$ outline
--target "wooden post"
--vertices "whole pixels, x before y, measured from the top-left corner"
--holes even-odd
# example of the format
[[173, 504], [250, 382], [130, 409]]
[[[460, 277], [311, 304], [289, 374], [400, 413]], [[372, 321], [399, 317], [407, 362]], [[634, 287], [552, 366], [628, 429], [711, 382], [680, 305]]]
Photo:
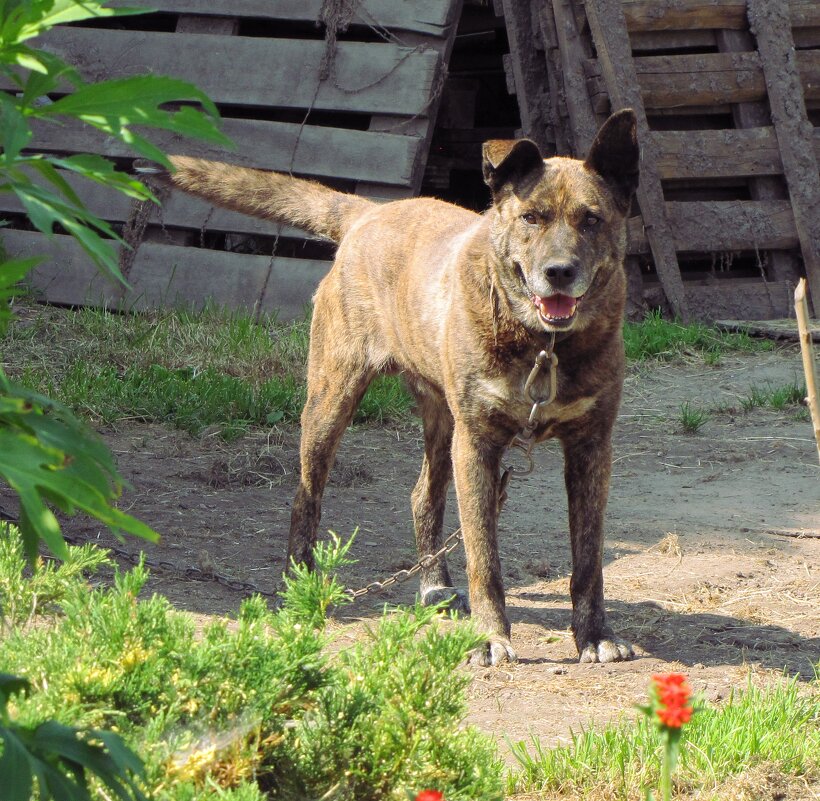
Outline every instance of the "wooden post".
[[629, 107], [633, 109], [637, 117], [638, 139], [641, 147], [640, 180], [637, 196], [658, 276], [673, 312], [685, 322], [689, 320], [689, 310], [678, 264], [674, 237], [666, 216], [666, 206], [657, 166], [656, 147], [649, 128], [633, 58], [623, 10], [620, 2], [614, 3], [609, 0], [586, 0], [585, 9], [613, 110]]
[[548, 93], [544, 57], [539, 57], [537, 50], [531, 9], [529, 0], [502, 0], [502, 5], [509, 44], [513, 81], [520, 111], [523, 134], [536, 142], [542, 154], [549, 155], [551, 149], [548, 140], [549, 118], [547, 107], [547, 97]]
[[789, 4], [762, 0], [748, 0], [747, 10], [751, 32], [755, 35], [763, 69], [774, 126], [779, 146], [813, 305], [816, 313], [820, 307], [820, 176], [814, 150], [813, 127], [808, 119], [791, 27]]
[[[554, 19], [562, 70], [564, 97], [570, 122], [570, 134], [572, 153], [576, 158], [585, 158], [599, 128], [590, 102], [583, 67], [584, 53], [570, 0], [552, 0], [552, 11]], [[548, 8], [543, 13], [550, 13]]]
[[[741, 129], [765, 128], [771, 125], [771, 117], [768, 105], [765, 101], [732, 104], [732, 113], [736, 128]], [[789, 281], [795, 286], [800, 275], [799, 264], [796, 256], [788, 251], [780, 250], [769, 250], [769, 270], [768, 281]], [[784, 181], [780, 177], [770, 176], [760, 176], [749, 179], [749, 189], [752, 200], [780, 200], [788, 197]], [[718, 47], [721, 52], [746, 52], [755, 50], [755, 43], [749, 31], [725, 29], [717, 31], [716, 38]], [[778, 315], [787, 313], [787, 308], [777, 310]]]
[[807, 392], [807, 402], [809, 407], [818, 453], [818, 459], [820, 459], [820, 394], [818, 394], [818, 384], [815, 371], [815, 364], [811, 334], [809, 328], [809, 315], [806, 294], [806, 278], [801, 278], [795, 291], [794, 295], [803, 366], [806, 380]]

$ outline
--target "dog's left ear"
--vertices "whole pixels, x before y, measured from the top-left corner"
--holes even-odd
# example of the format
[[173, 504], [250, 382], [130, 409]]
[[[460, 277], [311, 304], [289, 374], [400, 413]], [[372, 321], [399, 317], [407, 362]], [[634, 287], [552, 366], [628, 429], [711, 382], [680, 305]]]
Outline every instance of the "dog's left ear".
[[494, 199], [497, 199], [504, 188], [509, 187], [517, 196], [526, 196], [543, 176], [545, 170], [543, 158], [536, 143], [528, 139], [517, 140], [491, 140], [484, 143], [482, 150], [483, 161], [482, 166], [484, 180], [490, 188]]
[[637, 126], [635, 112], [631, 109], [624, 109], [611, 115], [600, 129], [591, 147], [585, 163], [587, 168], [599, 174], [609, 186], [613, 194], [617, 205], [624, 213], [628, 210], [631, 199], [638, 185], [640, 152], [637, 137]]

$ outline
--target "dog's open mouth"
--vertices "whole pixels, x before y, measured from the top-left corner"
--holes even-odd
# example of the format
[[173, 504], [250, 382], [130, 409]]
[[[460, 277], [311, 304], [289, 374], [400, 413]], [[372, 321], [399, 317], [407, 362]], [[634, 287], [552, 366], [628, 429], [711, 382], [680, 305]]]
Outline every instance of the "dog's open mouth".
[[532, 300], [537, 309], [542, 322], [550, 326], [565, 327], [569, 326], [576, 316], [578, 303], [581, 299], [559, 293], [548, 297], [532, 296]]

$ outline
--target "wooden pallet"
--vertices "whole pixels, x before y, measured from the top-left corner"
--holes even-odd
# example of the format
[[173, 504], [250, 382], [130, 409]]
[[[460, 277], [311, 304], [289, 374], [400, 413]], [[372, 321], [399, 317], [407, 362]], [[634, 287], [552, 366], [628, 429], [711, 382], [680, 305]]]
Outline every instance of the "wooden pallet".
[[[319, 72], [328, 46], [318, 22], [322, 0], [157, 0], [124, 0], [118, 4], [152, 7], [156, 14], [118, 19], [108, 28], [74, 26], [55, 28], [39, 43], [77, 67], [86, 79], [94, 80], [149, 73], [173, 75], [194, 82], [216, 102], [224, 118], [223, 131], [237, 143], [234, 153], [161, 133], [153, 138], [164, 150], [312, 177], [365, 196], [389, 199], [412, 196], [419, 191], [441, 89], [462, 0], [363, 0], [346, 34], [337, 41], [330, 73], [322, 80]], [[276, 312], [283, 319], [301, 316], [328, 264], [331, 251], [297, 231], [209, 207], [196, 199], [175, 194], [153, 214], [135, 258], [125, 261], [131, 290], [106, 285], [67, 236], [48, 239], [28, 230], [20, 206], [7, 195], [0, 195], [0, 214], [12, 222], [3, 232], [7, 250], [16, 255], [48, 253], [50, 261], [35, 271], [33, 281], [39, 295], [50, 302], [76, 304], [101, 302], [139, 310], [172, 303], [200, 305], [210, 300], [230, 307], [241, 306]], [[78, 126], [37, 128], [33, 149], [54, 153], [94, 152], [123, 161], [133, 156], [124, 145]], [[73, 181], [81, 198], [101, 217], [121, 228], [133, 213], [131, 203], [115, 192]]]
[[[817, 170], [820, 132], [809, 123], [820, 111], [820, 5], [814, 0], [554, 0], [503, 0], [509, 28], [518, 32], [522, 15], [531, 16], [540, 34], [531, 40], [550, 76], [539, 91], [526, 83], [526, 71], [512, 72], [520, 104], [537, 95], [549, 119], [549, 135], [558, 154], [584, 155], [598, 126], [612, 108], [633, 107], [638, 115], [642, 158], [637, 215], [629, 221], [629, 269], [632, 310], [662, 299], [679, 317], [763, 319], [788, 315], [793, 285], [804, 270], [814, 298], [820, 298], [820, 175]], [[744, 268], [725, 267], [734, 260]], [[659, 281], [662, 297], [652, 287]]]

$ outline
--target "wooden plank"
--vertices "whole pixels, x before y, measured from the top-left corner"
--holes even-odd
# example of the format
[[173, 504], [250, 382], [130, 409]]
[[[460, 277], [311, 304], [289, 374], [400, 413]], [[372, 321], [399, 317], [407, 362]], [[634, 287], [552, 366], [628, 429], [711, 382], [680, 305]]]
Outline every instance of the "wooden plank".
[[686, 288], [693, 316], [701, 320], [710, 322], [720, 319], [743, 317], [748, 320], [762, 320], [784, 316], [790, 308], [793, 285], [786, 281], [770, 282], [759, 281], [753, 282], [746, 282], [734, 280], [716, 280], [705, 285], [687, 283]]
[[[322, 0], [221, 0], [118, 0], [112, 0], [111, 6], [143, 7], [162, 12], [254, 18], [262, 20], [302, 21], [317, 22], [323, 4]], [[353, 23], [416, 32], [431, 36], [445, 36], [447, 27], [454, 21], [451, 0], [398, 0], [362, 0], [356, 7]]]
[[522, 129], [525, 136], [536, 142], [542, 154], [548, 154], [550, 150], [547, 137], [549, 118], [547, 107], [547, 98], [548, 94], [543, 50], [537, 49], [534, 34], [538, 29], [533, 23], [531, 6], [528, 0], [502, 0], [504, 16], [510, 49], [510, 60], [514, 82], [514, 93], [517, 97], [521, 118]]
[[390, 43], [339, 42], [337, 46], [334, 79], [319, 82], [318, 69], [326, 48], [323, 41], [154, 32], [87, 29], [72, 27], [57, 27], [38, 39], [37, 43], [77, 67], [85, 78], [95, 80], [142, 74], [168, 74], [193, 82], [217, 103], [375, 113], [393, 113], [411, 116], [425, 114], [437, 69], [438, 55], [432, 48], [412, 48]]
[[572, 155], [580, 158], [585, 156], [594, 140], [598, 128], [598, 124], [590, 104], [584, 69], [584, 53], [570, 0], [552, 0], [552, 5], [561, 60], [565, 100], [569, 117], [572, 136]]
[[38, 232], [21, 231], [5, 228], [3, 232], [4, 247], [10, 256], [22, 258], [35, 257], [45, 257], [45, 261], [29, 273], [26, 282], [32, 289], [33, 297], [55, 303], [80, 306], [87, 305], [106, 307], [117, 307], [122, 298], [125, 289], [101, 275], [86, 255], [71, 237], [58, 235], [48, 238]]
[[[418, 155], [419, 141], [416, 137], [396, 134], [266, 121], [228, 118], [222, 120], [221, 130], [235, 142], [237, 151], [228, 151], [217, 145], [185, 139], [175, 134], [161, 131], [152, 132], [151, 139], [162, 151], [321, 178], [361, 179], [408, 187], [412, 185], [413, 169]], [[77, 153], [92, 152], [114, 158], [129, 158], [135, 155], [127, 145], [92, 128], [70, 123], [60, 126], [40, 122], [34, 125], [35, 136], [31, 148], [40, 151]]]
[[[651, 132], [658, 156], [657, 165], [661, 178], [709, 178], [764, 175], [776, 175], [782, 173], [782, 165], [773, 127], [744, 130], [712, 130]], [[815, 145], [820, 149], [820, 135]]]
[[[709, 201], [669, 202], [665, 204], [665, 212], [675, 249], [679, 251], [704, 252], [746, 250], [790, 249], [798, 246], [799, 242], [790, 202], [786, 200], [774, 201]], [[628, 253], [635, 254], [651, 252], [649, 240], [641, 217], [632, 217], [628, 222]]]
[[702, 28], [745, 28], [746, 0], [722, 0], [718, 4], [713, 0], [621, 0], [627, 28], [630, 33], [647, 31]]
[[689, 310], [676, 256], [671, 230], [666, 217], [666, 211], [657, 163], [655, 143], [651, 136], [642, 100], [623, 12], [620, 3], [613, 4], [607, 0], [586, 0], [586, 12], [601, 67], [614, 109], [631, 107], [636, 113], [638, 140], [641, 146], [641, 173], [637, 196], [643, 218], [643, 225], [650, 244], [657, 273], [673, 312], [685, 322], [689, 317]]
[[[746, 0], [652, 0], [621, 0], [629, 33], [647, 31], [685, 29], [746, 29]], [[791, 0], [788, 4], [791, 10], [792, 26], [797, 27], [820, 26], [820, 4], [815, 0]], [[781, 5], [784, 0], [775, 0]]]
[[[766, 86], [759, 54], [755, 52], [644, 56], [634, 59], [636, 77], [641, 89], [641, 95], [645, 108], [654, 109], [760, 101], [766, 98]], [[799, 51], [795, 56], [807, 100], [820, 98], [820, 51]], [[605, 110], [607, 101], [606, 83], [595, 60], [585, 62], [585, 71], [588, 77], [589, 91], [597, 111]]]
[[[777, 340], [799, 341], [799, 335], [795, 319], [786, 318], [752, 322], [742, 319], [723, 319], [715, 321], [715, 325], [722, 330], [733, 332], [742, 332], [754, 336], [765, 337]], [[809, 325], [809, 332], [813, 342], [820, 342], [820, 321]]]
[[255, 309], [260, 302], [264, 291], [264, 307], [266, 311], [276, 311], [281, 320], [300, 319], [318, 283], [329, 268], [331, 262], [249, 255], [143, 242], [129, 276], [131, 288], [127, 293], [100, 276], [72, 237], [56, 235], [50, 240], [36, 232], [4, 231], [4, 239], [9, 253], [16, 256], [46, 255], [49, 260], [29, 274], [36, 296], [51, 302], [72, 305], [101, 305], [131, 310], [143, 310], [171, 305], [201, 307], [213, 300], [229, 308]]
[[813, 129], [807, 115], [793, 40], [788, 7], [783, 7], [760, 0], [747, 0], [750, 29], [755, 36], [762, 61], [774, 126], [776, 131], [806, 273], [815, 311], [820, 307], [820, 175], [813, 145]]

